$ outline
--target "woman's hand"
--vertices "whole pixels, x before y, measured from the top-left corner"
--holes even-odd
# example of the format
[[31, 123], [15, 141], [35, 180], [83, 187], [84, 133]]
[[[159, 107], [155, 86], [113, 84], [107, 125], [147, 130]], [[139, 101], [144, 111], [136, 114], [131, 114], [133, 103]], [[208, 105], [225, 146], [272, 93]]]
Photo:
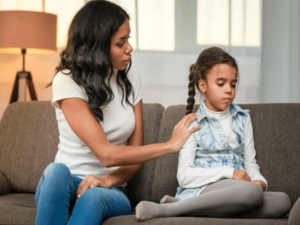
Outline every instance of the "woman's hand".
[[242, 170], [235, 169], [234, 171], [233, 178], [233, 179], [243, 181], [250, 182], [251, 180], [249, 176], [246, 171]]
[[185, 143], [192, 133], [200, 129], [202, 127], [200, 126], [193, 127], [189, 129], [188, 129], [191, 123], [197, 118], [197, 114], [193, 113], [190, 114], [185, 116], [184, 116], [173, 129], [173, 132], [171, 138], [168, 142], [171, 146], [172, 151], [175, 152], [179, 151]]
[[262, 187], [263, 191], [267, 190], [266, 189], [266, 185], [263, 181], [259, 180], [253, 180], [252, 183], [254, 183]]
[[84, 192], [90, 188], [97, 187], [112, 188], [111, 183], [109, 179], [105, 179], [105, 177], [103, 177], [99, 178], [91, 175], [87, 175], [82, 181], [79, 185], [77, 192], [77, 198], [79, 198]]

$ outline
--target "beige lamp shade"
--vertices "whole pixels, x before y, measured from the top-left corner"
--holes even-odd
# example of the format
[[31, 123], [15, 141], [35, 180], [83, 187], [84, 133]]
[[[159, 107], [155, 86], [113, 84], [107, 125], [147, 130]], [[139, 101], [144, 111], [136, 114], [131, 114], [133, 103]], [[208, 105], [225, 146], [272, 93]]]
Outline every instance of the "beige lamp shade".
[[42, 12], [26, 11], [0, 11], [0, 53], [15, 54], [20, 54], [21, 50], [19, 49], [26, 49], [27, 54], [52, 54], [56, 53], [56, 47], [57, 17], [56, 15]]

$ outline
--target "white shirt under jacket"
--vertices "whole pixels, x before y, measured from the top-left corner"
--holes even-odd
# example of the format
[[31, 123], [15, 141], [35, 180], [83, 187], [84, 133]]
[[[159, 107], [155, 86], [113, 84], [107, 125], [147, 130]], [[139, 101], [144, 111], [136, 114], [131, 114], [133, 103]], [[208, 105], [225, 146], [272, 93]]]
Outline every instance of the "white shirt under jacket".
[[[196, 151], [197, 143], [196, 139], [193, 133], [186, 142], [182, 148], [179, 153], [179, 160], [177, 176], [178, 181], [181, 187], [186, 188], [196, 188], [208, 184], [212, 183], [224, 178], [233, 179], [234, 168], [227, 166], [211, 168], [202, 168], [196, 167], [194, 163]], [[255, 155], [256, 157], [256, 152], [254, 148], [253, 131], [251, 120], [249, 116], [246, 122], [244, 133], [245, 141], [244, 158], [243, 165], [245, 170], [252, 180], [261, 180], [267, 184], [266, 180], [260, 173], [258, 164], [256, 162]], [[229, 107], [226, 111], [216, 112], [209, 110], [205, 105], [204, 107], [205, 113], [210, 117], [217, 119], [220, 123], [223, 129], [229, 144], [233, 150], [239, 145], [236, 137], [238, 134], [234, 132], [231, 128], [231, 122], [232, 118]]]

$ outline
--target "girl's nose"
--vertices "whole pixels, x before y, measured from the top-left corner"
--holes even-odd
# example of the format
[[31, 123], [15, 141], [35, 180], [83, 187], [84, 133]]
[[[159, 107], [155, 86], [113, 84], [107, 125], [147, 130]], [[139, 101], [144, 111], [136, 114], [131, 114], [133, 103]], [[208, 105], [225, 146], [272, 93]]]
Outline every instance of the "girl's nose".
[[229, 85], [226, 89], [226, 93], [231, 94], [232, 92], [232, 87]]

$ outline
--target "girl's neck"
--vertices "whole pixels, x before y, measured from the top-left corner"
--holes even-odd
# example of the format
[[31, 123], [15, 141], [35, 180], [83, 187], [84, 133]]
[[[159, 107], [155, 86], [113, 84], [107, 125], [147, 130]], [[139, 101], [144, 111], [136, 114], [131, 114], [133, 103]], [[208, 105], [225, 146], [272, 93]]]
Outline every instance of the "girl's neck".
[[228, 114], [228, 112], [230, 108], [230, 106], [226, 109], [222, 111], [215, 111], [211, 110], [206, 107], [206, 103], [204, 100], [203, 104], [204, 108], [206, 114], [208, 114], [208, 116], [215, 117], [217, 117], [225, 115], [227, 112]]

